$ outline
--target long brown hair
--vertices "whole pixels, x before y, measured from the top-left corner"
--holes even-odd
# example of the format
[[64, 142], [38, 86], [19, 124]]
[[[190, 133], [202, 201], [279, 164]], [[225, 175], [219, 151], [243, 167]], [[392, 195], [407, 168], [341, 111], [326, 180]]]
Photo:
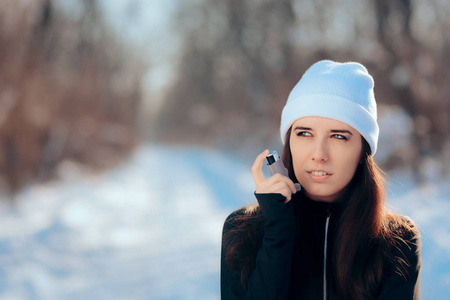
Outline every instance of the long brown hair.
[[[383, 268], [387, 262], [395, 262], [396, 258], [391, 256], [391, 248], [403, 242], [401, 230], [410, 230], [411, 226], [401, 217], [388, 211], [385, 206], [385, 193], [383, 172], [379, 169], [372, 156], [369, 144], [363, 138], [363, 152], [361, 161], [349, 186], [349, 193], [343, 204], [344, 208], [337, 226], [337, 234], [333, 248], [333, 255], [331, 261], [334, 279], [330, 289], [332, 299], [371, 299], [375, 297], [381, 283]], [[257, 202], [245, 207], [244, 214], [236, 216], [234, 220], [236, 226], [224, 236], [226, 260], [230, 265], [241, 270], [241, 282], [244, 289], [255, 266], [255, 261], [258, 250], [262, 245], [264, 219]], [[297, 183], [293, 168], [290, 147], [290, 140], [291, 128], [286, 135], [285, 143], [281, 157], [292, 180]]]

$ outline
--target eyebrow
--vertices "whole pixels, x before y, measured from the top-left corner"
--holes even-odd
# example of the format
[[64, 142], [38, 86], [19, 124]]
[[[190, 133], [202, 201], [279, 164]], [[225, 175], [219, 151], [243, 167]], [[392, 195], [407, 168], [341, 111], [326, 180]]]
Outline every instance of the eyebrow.
[[304, 127], [298, 126], [293, 129], [295, 130], [312, 130], [312, 129], [308, 127]]
[[332, 133], [349, 133], [347, 134], [354, 135], [348, 130], [331, 130]]
[[[349, 130], [339, 129], [333, 129], [335, 130], [330, 130], [330, 132], [335, 133], [347, 133], [351, 135], [354, 135]], [[294, 132], [296, 130], [311, 130], [311, 131], [314, 129], [307, 127], [298, 126], [294, 128]]]

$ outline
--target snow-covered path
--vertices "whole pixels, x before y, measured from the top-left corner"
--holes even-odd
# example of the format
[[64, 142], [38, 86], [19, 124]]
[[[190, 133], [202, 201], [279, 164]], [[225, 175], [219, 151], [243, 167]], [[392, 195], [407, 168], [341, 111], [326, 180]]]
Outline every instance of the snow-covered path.
[[[219, 271], [221, 227], [226, 216], [233, 210], [253, 200], [253, 183], [249, 169], [252, 162], [244, 162], [229, 154], [197, 148], [156, 146], [141, 147], [130, 160], [123, 165], [101, 176], [87, 175], [68, 163], [64, 170], [62, 180], [49, 184], [28, 187], [18, 195], [18, 207], [12, 208], [1, 202], [0, 213], [0, 299], [219, 299]], [[393, 174], [390, 198], [392, 204], [415, 219], [422, 228], [423, 239], [422, 299], [444, 299], [450, 292], [450, 222], [446, 215], [450, 212], [450, 188], [443, 183], [413, 189], [407, 177]]]

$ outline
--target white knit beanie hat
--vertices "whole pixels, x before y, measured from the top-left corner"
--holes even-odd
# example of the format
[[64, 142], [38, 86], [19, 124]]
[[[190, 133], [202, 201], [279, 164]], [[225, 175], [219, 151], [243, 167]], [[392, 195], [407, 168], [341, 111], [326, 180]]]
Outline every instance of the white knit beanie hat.
[[373, 88], [374, 88], [374, 83], [373, 79], [364, 66], [355, 62], [340, 63], [328, 60], [324, 60], [316, 63], [307, 70], [297, 84], [292, 90], [289, 96], [286, 104], [282, 112], [280, 130], [282, 142], [284, 144], [287, 131], [297, 119], [310, 116], [323, 117], [332, 119], [346, 123], [358, 131], [370, 145], [372, 155], [376, 153], [379, 132], [379, 128], [377, 122], [377, 111]]

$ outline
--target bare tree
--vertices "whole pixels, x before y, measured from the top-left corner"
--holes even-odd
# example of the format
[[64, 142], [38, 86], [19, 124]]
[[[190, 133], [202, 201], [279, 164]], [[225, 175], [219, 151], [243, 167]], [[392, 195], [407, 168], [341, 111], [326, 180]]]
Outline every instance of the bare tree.
[[[412, 145], [408, 150], [409, 154], [405, 156], [403, 152], [402, 157], [406, 158], [406, 163], [412, 166], [418, 181], [423, 181], [422, 167], [423, 159], [430, 156], [438, 156], [442, 154], [449, 140], [450, 124], [450, 113], [448, 101], [443, 101], [444, 92], [440, 77], [448, 78], [449, 67], [439, 68], [436, 64], [443, 59], [442, 52], [427, 45], [414, 36], [411, 26], [414, 4], [408, 0], [402, 0], [390, 1], [384, 0], [373, 2], [376, 8], [378, 29], [378, 41], [386, 52], [385, 60], [389, 63], [380, 65], [378, 70], [380, 79], [389, 81], [384, 83], [385, 87], [384, 91], [392, 93], [390, 97], [392, 103], [397, 104], [404, 108], [414, 121]], [[442, 173], [446, 172], [445, 168], [441, 168]], [[444, 161], [441, 166], [445, 165]]]
[[140, 79], [144, 70], [138, 59], [131, 50], [124, 47], [107, 26], [94, 0], [83, 0], [82, 5], [83, 11], [79, 17], [72, 16], [62, 7], [49, 0], [25, 2], [2, 0], [0, 16], [0, 61], [2, 68], [0, 75], [0, 128], [0, 174], [4, 184], [14, 192], [24, 184], [38, 179], [46, 180], [54, 176], [56, 168], [61, 161], [68, 159], [84, 163], [93, 167], [106, 167], [115, 163], [132, 148], [136, 140], [136, 118], [140, 100]]

